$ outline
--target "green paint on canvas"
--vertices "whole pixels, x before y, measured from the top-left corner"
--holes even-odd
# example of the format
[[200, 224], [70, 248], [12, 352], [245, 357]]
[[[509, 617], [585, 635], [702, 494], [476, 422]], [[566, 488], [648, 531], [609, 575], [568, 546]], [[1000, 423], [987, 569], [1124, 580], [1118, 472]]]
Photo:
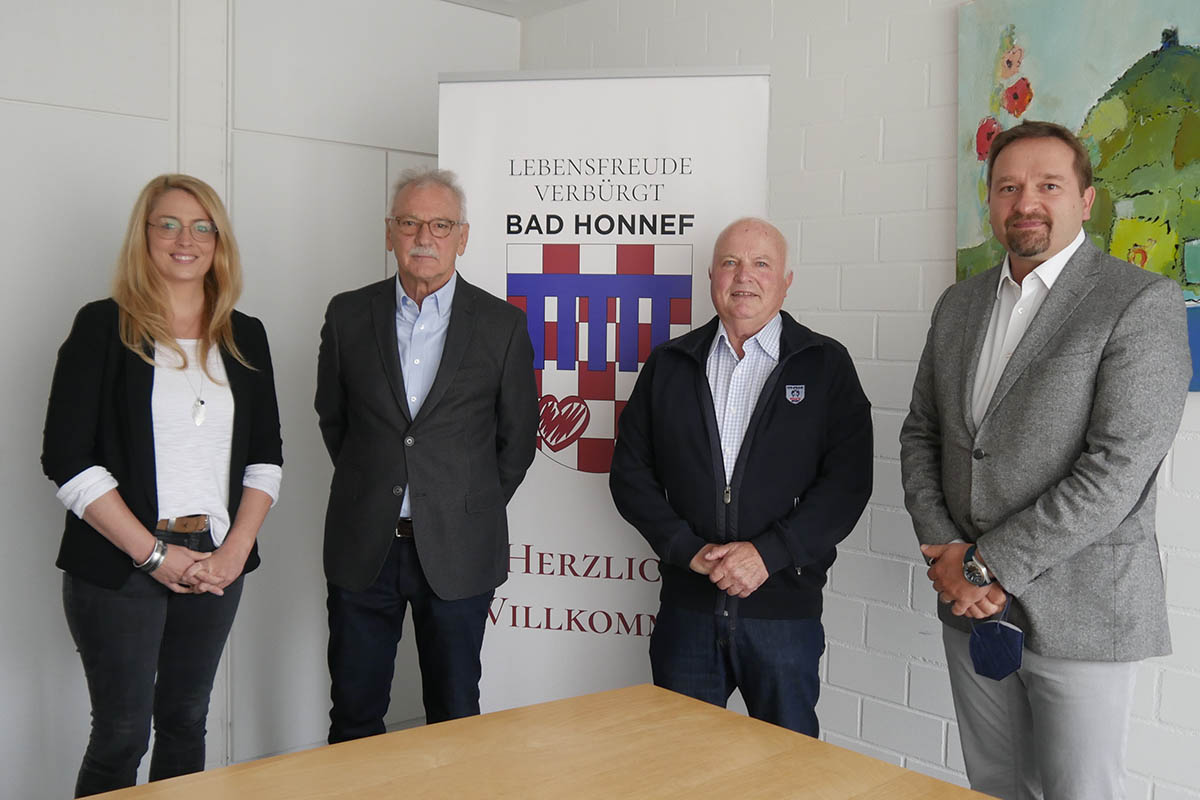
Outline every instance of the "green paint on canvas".
[[[1179, 41], [1176, 25], [1195, 17], [1191, 0], [1146, 0], [1132, 19], [1115, 0], [1060, 0], [1052, 5], [1028, 0], [1001, 0], [966, 5], [960, 12], [959, 196], [957, 273], [960, 279], [992, 267], [1004, 257], [988, 226], [984, 199], [985, 165], [979, 155], [998, 129], [1011, 127], [1024, 118], [1057, 120], [1078, 132], [1092, 155], [1097, 199], [1085, 228], [1091, 240], [1116, 256], [1178, 280], [1187, 300], [1199, 302], [1200, 212], [1200, 47]], [[1027, 93], [1009, 92], [1007, 108], [995, 99], [1015, 86]]]

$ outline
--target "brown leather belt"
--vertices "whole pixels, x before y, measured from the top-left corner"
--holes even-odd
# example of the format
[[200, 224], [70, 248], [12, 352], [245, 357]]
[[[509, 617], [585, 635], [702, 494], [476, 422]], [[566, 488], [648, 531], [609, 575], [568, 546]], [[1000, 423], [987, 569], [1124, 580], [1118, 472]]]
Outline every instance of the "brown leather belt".
[[195, 515], [172, 518], [160, 519], [155, 526], [157, 531], [177, 533], [195, 533], [207, 531], [210, 525], [209, 516], [204, 514]]
[[411, 518], [401, 518], [397, 520], [396, 527], [396, 538], [413, 538], [413, 524]]

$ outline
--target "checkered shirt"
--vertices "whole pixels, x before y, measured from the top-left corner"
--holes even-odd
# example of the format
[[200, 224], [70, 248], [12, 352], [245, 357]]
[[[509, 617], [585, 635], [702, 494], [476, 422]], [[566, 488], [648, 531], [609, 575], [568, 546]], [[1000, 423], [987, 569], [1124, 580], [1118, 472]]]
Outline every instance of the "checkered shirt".
[[713, 398], [724, 463], [726, 483], [730, 481], [752, 413], [768, 377], [778, 362], [782, 324], [780, 315], [776, 314], [760, 331], [746, 341], [743, 348], [745, 355], [739, 360], [728, 339], [723, 323], [720, 323], [707, 359], [706, 372]]

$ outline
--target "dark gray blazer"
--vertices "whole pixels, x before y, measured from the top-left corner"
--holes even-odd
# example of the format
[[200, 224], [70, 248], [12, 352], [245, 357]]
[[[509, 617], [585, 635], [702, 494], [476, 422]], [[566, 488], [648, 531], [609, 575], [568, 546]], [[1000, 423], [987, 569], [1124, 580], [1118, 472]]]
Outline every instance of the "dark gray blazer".
[[410, 417], [396, 343], [396, 277], [336, 296], [330, 301], [321, 333], [315, 406], [324, 441], [335, 466], [325, 521], [324, 562], [327, 580], [347, 590], [362, 591], [376, 579], [394, 537], [405, 485], [409, 485], [415, 542], [423, 571], [436, 594], [447, 601], [479, 594], [499, 586], [507, 577], [508, 551], [506, 507], [532, 461], [536, 445], [537, 405], [532, 348], [523, 311], [467, 283], [458, 276], [442, 358], [431, 389], [415, 419]]
[[[1108, 256], [1085, 240], [1063, 270], [1009, 361], [978, 429], [970, 413], [973, 385], [999, 278], [1000, 266], [949, 288], [937, 303], [915, 383], [910, 411], [900, 433], [905, 500], [920, 543], [940, 544], [959, 539], [978, 543], [980, 554], [1014, 598], [1011, 619], [1025, 631], [1027, 648], [1047, 656], [1099, 661], [1131, 661], [1170, 652], [1161, 563], [1155, 533], [1156, 472], [1179, 427], [1191, 373], [1184, 305], [1177, 283]], [[968, 631], [970, 620], [953, 616], [944, 604], [938, 609], [943, 622]]]

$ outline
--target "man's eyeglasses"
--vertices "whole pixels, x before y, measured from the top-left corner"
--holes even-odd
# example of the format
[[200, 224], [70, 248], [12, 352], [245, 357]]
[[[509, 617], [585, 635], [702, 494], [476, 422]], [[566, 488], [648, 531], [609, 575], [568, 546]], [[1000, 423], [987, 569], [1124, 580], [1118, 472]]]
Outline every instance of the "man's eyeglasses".
[[437, 238], [447, 238], [456, 227], [465, 223], [448, 219], [438, 218], [430, 220], [422, 220], [411, 216], [397, 217], [393, 216], [384, 218], [399, 233], [406, 236], [415, 236], [420, 231], [421, 227], [427, 224], [432, 235]]
[[198, 220], [186, 225], [174, 218], [164, 217], [155, 222], [148, 222], [147, 226], [156, 238], [164, 240], [177, 240], [185, 228], [190, 230], [193, 239], [199, 242], [206, 242], [211, 241], [216, 237], [217, 229], [213, 222], [205, 220]]

